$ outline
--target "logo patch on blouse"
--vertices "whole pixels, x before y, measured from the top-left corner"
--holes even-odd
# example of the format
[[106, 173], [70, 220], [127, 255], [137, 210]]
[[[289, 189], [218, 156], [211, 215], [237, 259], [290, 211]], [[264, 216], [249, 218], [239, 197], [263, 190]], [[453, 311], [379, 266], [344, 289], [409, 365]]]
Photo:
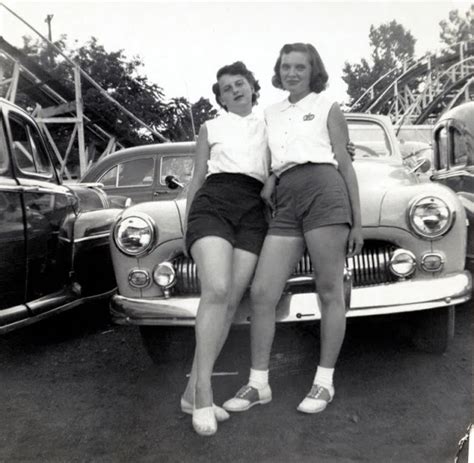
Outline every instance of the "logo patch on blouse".
[[310, 121], [314, 119], [315, 115], [313, 113], [309, 113], [303, 116], [303, 121]]

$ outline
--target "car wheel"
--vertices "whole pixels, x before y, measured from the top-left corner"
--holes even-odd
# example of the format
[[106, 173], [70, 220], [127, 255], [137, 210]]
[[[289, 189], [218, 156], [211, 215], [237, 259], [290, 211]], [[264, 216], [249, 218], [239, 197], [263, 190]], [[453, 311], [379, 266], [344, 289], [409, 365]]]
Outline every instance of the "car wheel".
[[441, 354], [446, 351], [450, 342], [454, 336], [455, 314], [455, 306], [422, 311], [416, 314], [416, 320], [414, 334], [412, 340], [416, 348], [424, 352], [435, 353]]
[[171, 362], [187, 362], [191, 360], [193, 355], [195, 342], [194, 341], [194, 327], [140, 326], [140, 332], [143, 343], [147, 352], [154, 363], [158, 365]]

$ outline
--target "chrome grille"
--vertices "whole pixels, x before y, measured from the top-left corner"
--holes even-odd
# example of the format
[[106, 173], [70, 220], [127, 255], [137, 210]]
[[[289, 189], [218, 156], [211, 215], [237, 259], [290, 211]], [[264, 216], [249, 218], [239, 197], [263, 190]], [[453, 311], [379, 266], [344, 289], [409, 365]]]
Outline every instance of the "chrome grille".
[[[352, 273], [354, 287], [364, 286], [387, 283], [398, 279], [389, 271], [389, 263], [391, 256], [397, 247], [389, 243], [378, 241], [369, 241], [364, 243], [363, 251], [360, 255], [346, 259], [346, 264], [348, 268]], [[179, 256], [173, 262], [174, 267], [177, 275], [177, 282], [173, 289], [173, 294], [194, 294], [199, 293], [200, 289], [196, 265], [192, 259], [184, 256]], [[308, 253], [306, 252], [298, 264], [292, 276], [299, 276], [312, 275], [313, 272], [311, 260]]]

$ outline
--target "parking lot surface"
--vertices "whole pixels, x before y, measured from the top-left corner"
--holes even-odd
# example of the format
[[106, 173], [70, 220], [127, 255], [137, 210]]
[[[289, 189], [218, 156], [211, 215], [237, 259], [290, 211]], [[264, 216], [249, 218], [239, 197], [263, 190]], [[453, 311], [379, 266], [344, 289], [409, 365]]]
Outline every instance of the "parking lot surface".
[[[399, 334], [398, 321], [385, 318], [351, 320], [335, 376], [336, 398], [323, 414], [311, 416], [297, 413], [296, 406], [309, 388], [318, 356], [318, 326], [278, 328], [272, 359], [271, 383], [274, 397], [271, 404], [254, 408], [246, 413], [232, 415], [230, 420], [220, 425], [217, 435], [210, 438], [199, 437], [192, 429], [190, 417], [180, 412], [178, 404], [189, 366], [182, 362], [154, 365], [143, 348], [138, 328], [111, 325], [105, 307], [85, 307], [0, 338], [0, 357], [2, 418], [0, 422], [0, 462], [337, 462], [445, 463], [453, 461], [459, 442], [471, 420], [472, 358], [472, 325], [471, 302], [458, 309], [455, 340], [446, 354], [436, 355], [418, 352]], [[234, 330], [218, 363], [214, 380], [215, 402], [220, 403], [231, 396], [246, 381], [248, 373], [248, 329]]]

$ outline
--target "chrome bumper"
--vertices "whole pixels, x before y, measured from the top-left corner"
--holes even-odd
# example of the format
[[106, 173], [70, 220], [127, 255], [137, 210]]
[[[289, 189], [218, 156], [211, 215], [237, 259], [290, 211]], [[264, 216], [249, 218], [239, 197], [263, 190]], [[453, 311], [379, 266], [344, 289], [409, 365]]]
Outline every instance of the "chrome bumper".
[[[348, 317], [366, 316], [410, 312], [460, 304], [471, 298], [472, 282], [470, 273], [465, 271], [458, 274], [436, 279], [419, 281], [406, 281], [374, 286], [360, 287], [352, 289], [350, 309], [346, 312]], [[194, 325], [199, 299], [198, 297], [138, 299], [115, 295], [111, 300], [111, 313], [115, 323], [131, 325]], [[284, 294], [277, 307], [277, 322], [300, 322], [320, 319], [319, 299], [311, 293], [302, 293]], [[244, 298], [233, 323], [244, 324], [250, 322], [250, 311], [247, 297]]]

